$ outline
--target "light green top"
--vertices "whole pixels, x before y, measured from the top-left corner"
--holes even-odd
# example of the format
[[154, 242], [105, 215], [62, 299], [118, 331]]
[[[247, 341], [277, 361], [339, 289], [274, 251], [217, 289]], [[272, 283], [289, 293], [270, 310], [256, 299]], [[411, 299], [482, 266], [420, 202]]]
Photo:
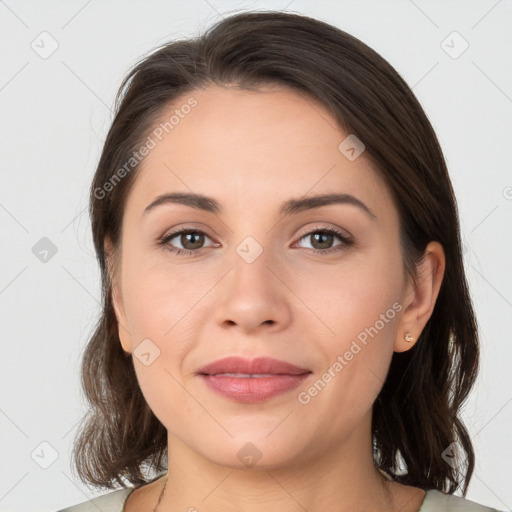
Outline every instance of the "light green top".
[[[423, 501], [418, 512], [500, 512], [495, 509], [481, 505], [462, 497], [443, 493], [437, 490], [427, 490]], [[117, 490], [76, 505], [63, 509], [56, 512], [123, 512], [124, 505], [129, 495], [136, 488], [132, 487]]]

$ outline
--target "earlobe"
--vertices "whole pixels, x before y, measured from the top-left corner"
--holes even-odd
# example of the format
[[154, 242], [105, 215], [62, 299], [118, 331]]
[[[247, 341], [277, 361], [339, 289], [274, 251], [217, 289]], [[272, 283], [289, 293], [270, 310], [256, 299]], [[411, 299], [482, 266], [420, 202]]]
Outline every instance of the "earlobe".
[[122, 325], [118, 320], [118, 333], [121, 345], [123, 349], [123, 350], [126, 354], [130, 354], [132, 353], [132, 349], [131, 338], [130, 334]]
[[411, 291], [408, 293], [409, 301], [405, 306], [403, 315], [398, 326], [396, 339], [394, 345], [394, 352], [401, 352], [406, 351], [414, 346], [432, 313], [439, 293], [444, 275], [445, 267], [445, 255], [442, 245], [436, 241], [432, 241], [427, 246], [425, 250], [424, 257], [418, 269], [418, 278], [416, 283], [411, 286]]
[[417, 340], [417, 338], [412, 335], [409, 331], [405, 331], [401, 339], [396, 340], [394, 346], [394, 352], [403, 352], [408, 350], [414, 346]]

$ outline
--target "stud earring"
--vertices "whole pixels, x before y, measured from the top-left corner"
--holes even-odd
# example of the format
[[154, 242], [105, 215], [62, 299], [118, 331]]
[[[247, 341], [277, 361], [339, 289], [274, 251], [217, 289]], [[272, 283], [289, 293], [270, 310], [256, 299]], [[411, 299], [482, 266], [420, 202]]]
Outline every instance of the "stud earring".
[[404, 336], [406, 342], [410, 343], [414, 341], [414, 339], [412, 335], [408, 332], [406, 332]]

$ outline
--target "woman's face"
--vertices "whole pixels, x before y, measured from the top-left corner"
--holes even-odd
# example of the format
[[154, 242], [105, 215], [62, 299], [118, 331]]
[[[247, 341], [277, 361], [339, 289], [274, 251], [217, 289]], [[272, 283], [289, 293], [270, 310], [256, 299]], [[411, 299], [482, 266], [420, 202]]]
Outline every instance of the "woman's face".
[[[149, 149], [126, 203], [123, 220], [120, 275], [115, 301], [123, 348], [132, 354], [139, 385], [151, 409], [168, 430], [169, 439], [218, 464], [241, 468], [251, 455], [261, 468], [314, 459], [324, 452], [332, 454], [357, 442], [368, 444], [372, 405], [383, 385], [394, 349], [403, 335], [400, 324], [410, 296], [399, 245], [399, 217], [384, 182], [367, 161], [363, 150], [343, 133], [323, 106], [281, 87], [252, 92], [212, 87], [183, 96], [162, 117], [146, 144]], [[294, 388], [272, 396], [243, 400], [214, 391], [197, 370], [225, 356], [272, 357], [309, 371]], [[219, 205], [216, 211], [170, 201], [145, 209], [160, 196], [171, 193], [194, 194], [209, 197]], [[326, 194], [341, 194], [347, 200], [313, 207], [281, 209], [287, 203]], [[185, 227], [193, 234], [167, 236]], [[324, 231], [335, 229], [345, 238]], [[172, 124], [165, 124], [174, 113]]]

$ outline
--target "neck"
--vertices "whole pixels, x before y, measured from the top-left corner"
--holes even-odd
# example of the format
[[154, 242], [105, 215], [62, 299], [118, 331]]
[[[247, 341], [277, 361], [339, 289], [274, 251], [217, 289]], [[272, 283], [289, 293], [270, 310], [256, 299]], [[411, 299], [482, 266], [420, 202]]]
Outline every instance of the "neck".
[[283, 512], [303, 512], [307, 510], [329, 510], [339, 512], [362, 510], [369, 512], [390, 512], [394, 510], [392, 485], [399, 485], [389, 483], [374, 465], [369, 436], [355, 430], [348, 440], [337, 448], [320, 453], [296, 456], [289, 464], [263, 465], [263, 458], [251, 468], [218, 464], [204, 457], [169, 434], [167, 483], [165, 493], [158, 508], [158, 512], [165, 512], [177, 510], [212, 510], [258, 512], [269, 510], [279, 510]]

